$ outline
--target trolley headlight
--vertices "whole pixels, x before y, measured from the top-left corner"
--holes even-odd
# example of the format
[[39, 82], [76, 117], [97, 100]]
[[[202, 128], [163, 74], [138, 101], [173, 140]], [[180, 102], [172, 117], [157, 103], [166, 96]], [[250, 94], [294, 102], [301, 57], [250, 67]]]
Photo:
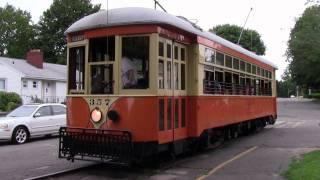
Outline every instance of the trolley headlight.
[[96, 123], [100, 121], [102, 118], [102, 112], [98, 109], [100, 108], [96, 108], [92, 110], [91, 113], [91, 117], [92, 121]]

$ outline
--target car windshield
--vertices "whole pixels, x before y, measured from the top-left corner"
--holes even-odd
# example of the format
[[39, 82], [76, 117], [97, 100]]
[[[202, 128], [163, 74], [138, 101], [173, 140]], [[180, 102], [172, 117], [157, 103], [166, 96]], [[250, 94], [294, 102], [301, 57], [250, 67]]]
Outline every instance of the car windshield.
[[21, 106], [17, 108], [8, 114], [7, 117], [21, 117], [30, 116], [35, 110], [38, 106], [29, 106], [23, 105], [25, 106]]

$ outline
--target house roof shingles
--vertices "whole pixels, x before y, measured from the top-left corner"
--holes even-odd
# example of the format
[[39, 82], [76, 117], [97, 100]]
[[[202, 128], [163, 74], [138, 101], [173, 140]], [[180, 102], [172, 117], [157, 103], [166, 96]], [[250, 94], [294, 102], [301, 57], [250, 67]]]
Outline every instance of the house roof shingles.
[[4, 57], [0, 57], [0, 62], [9, 66], [24, 74], [25, 78], [29, 78], [45, 80], [47, 80], [66, 81], [67, 73], [67, 69], [65, 65], [54, 64], [48, 63], [43, 63], [43, 67], [44, 68], [40, 69], [30, 64], [25, 60], [21, 59], [17, 59]]

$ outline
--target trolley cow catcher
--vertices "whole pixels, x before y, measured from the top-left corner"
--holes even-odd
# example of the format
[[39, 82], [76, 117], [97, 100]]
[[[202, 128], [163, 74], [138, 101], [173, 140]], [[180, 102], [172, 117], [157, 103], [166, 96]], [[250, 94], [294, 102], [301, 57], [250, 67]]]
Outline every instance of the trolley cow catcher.
[[168, 151], [177, 154], [212, 143], [224, 137], [234, 137], [274, 123], [277, 116], [276, 108], [275, 73], [276, 67], [270, 62], [238, 46], [211, 33], [203, 31], [193, 23], [182, 17], [178, 17], [159, 11], [143, 8], [123, 8], [107, 11], [101, 11], [83, 18], [71, 25], [66, 32], [68, 40], [68, 70], [67, 127], [61, 128], [60, 135], [59, 158], [103, 161], [113, 163], [126, 163], [155, 155], [161, 152]]

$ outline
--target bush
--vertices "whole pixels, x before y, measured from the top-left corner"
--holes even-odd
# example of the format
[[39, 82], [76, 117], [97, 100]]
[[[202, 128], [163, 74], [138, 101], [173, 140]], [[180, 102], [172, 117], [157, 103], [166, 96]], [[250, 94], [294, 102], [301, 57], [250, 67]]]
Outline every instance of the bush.
[[0, 110], [3, 111], [7, 111], [7, 112], [12, 110], [16, 108], [17, 107], [22, 104], [22, 100], [20, 96], [16, 93], [12, 92], [0, 92]]
[[313, 93], [309, 95], [304, 96], [307, 98], [320, 99], [320, 93]]

